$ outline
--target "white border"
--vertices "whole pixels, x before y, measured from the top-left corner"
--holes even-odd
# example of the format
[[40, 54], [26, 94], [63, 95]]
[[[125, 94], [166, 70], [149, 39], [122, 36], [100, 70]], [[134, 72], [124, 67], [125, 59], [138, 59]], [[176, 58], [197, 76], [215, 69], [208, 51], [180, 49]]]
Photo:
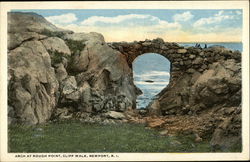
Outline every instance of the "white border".
[[[0, 118], [1, 122], [1, 161], [67, 161], [133, 161], [163, 161], [172, 160], [170, 161], [183, 160], [187, 161], [194, 160], [245, 160], [249, 159], [249, 36], [249, 1], [134, 1], [122, 1], [110, 2], [101, 1], [95, 2], [91, 1], [85, 2], [74, 2], [69, 2], [1, 2], [0, 6], [1, 18], [1, 28], [0, 47], [1, 51], [0, 56], [0, 96], [1, 104], [0, 102], [1, 114]], [[15, 153], [7, 153], [7, 12], [12, 9], [243, 9], [243, 35], [242, 39], [243, 44], [242, 63], [242, 83], [243, 88], [242, 105], [243, 108], [242, 113], [243, 118], [242, 122], [243, 130], [243, 153], [111, 153], [114, 155], [118, 155], [118, 158], [15, 158]], [[30, 153], [24, 155], [38, 155], [44, 153], [38, 153], [34, 154]], [[54, 154], [54, 155], [59, 153], [46, 153], [46, 155]], [[63, 155], [70, 155], [70, 153], [60, 154]], [[81, 155], [87, 154], [91, 153], [81, 153]], [[95, 153], [99, 155], [106, 153]]]

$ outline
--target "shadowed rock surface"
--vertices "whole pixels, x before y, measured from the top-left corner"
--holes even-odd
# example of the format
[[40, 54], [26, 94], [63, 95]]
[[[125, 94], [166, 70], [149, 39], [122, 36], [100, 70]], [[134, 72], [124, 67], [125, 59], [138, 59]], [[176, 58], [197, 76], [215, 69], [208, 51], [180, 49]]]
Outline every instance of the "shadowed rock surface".
[[[111, 123], [116, 120], [124, 122], [128, 121], [146, 123], [151, 127], [160, 127], [165, 129], [164, 134], [193, 132], [199, 141], [203, 138], [212, 137], [211, 146], [222, 149], [241, 142], [241, 52], [233, 51], [220, 46], [216, 46], [203, 49], [194, 47], [185, 48], [175, 43], [164, 42], [161, 38], [136, 42], [120, 42], [106, 43], [103, 36], [98, 33], [76, 33], [58, 28], [47, 21], [42, 16], [32, 13], [24, 13], [14, 12], [8, 14], [8, 110], [9, 124], [20, 122], [28, 124], [34, 124], [43, 123], [49, 120], [61, 120], [77, 118], [85, 122], [96, 122]], [[149, 105], [146, 113], [136, 109], [136, 97], [142, 92], [133, 84], [132, 64], [136, 57], [145, 53], [157, 53], [167, 58], [171, 63], [170, 80], [169, 85], [158, 94], [156, 99]], [[182, 123], [189, 123], [185, 130]]]

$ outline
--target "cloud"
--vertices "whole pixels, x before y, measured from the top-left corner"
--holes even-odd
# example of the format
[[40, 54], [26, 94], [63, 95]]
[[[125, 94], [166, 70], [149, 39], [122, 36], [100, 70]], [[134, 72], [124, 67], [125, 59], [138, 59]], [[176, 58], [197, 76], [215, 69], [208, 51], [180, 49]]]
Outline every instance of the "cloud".
[[[210, 17], [205, 17], [197, 20], [194, 24], [184, 28], [184, 25], [177, 21], [173, 22], [170, 22], [148, 14], [134, 14], [120, 15], [111, 17], [101, 16], [93, 16], [86, 19], [80, 22], [73, 22], [77, 20], [77, 19], [73, 13], [71, 20], [62, 15], [47, 17], [54, 24], [60, 28], [71, 30], [75, 32], [97, 32], [102, 34], [107, 42], [132, 41], [138, 41], [148, 39], [154, 39], [158, 37], [162, 38], [166, 41], [181, 42], [208, 41], [214, 42], [219, 41], [223, 42], [232, 41], [241, 41], [241, 27], [239, 27], [223, 26], [224, 21], [234, 23], [230, 21], [233, 20], [242, 18], [235, 12], [241, 10], [236, 10], [232, 12], [224, 11], [220, 11]], [[178, 15], [191, 15], [187, 12]], [[59, 17], [64, 20], [59, 22], [58, 18]], [[180, 16], [177, 16], [176, 20], [179, 20]], [[191, 16], [187, 16], [184, 18], [189, 19], [186, 17], [193, 17]]]
[[164, 28], [166, 29], [173, 28], [175, 29], [180, 27], [180, 24], [173, 22], [175, 23], [170, 23], [166, 21], [162, 20], [157, 17], [151, 15], [133, 14], [130, 14], [126, 15], [119, 15], [114, 17], [94, 16], [88, 18], [81, 22], [80, 24], [84, 26], [96, 26], [107, 27], [112, 26], [112, 27], [116, 26], [121, 27], [142, 27], [140, 26], [146, 27], [151, 26], [155, 26], [159, 28]]
[[195, 16], [193, 15], [192, 15], [190, 11], [186, 11], [186, 12], [181, 13], [183, 14], [175, 14], [173, 17], [174, 21], [178, 22], [181, 21], [187, 21], [193, 18]]
[[61, 28], [72, 30], [75, 32], [98, 32], [104, 35], [106, 41], [122, 41], [124, 40], [129, 41], [149, 39], [154, 39], [158, 37], [164, 37], [168, 32], [172, 32], [181, 29], [181, 25], [177, 22], [170, 22], [163, 20], [151, 15], [135, 14], [129, 14], [127, 15], [120, 15], [112, 17], [98, 16], [92, 16], [88, 18], [77, 24], [73, 23], [64, 25], [62, 24], [54, 24]]
[[77, 20], [77, 16], [76, 18], [75, 14], [71, 13], [66, 13], [68, 14], [64, 14], [56, 16], [51, 16], [45, 17], [46, 19], [52, 23], [57, 24], [68, 24], [73, 22]]
[[213, 14], [215, 15], [207, 18], [202, 18], [196, 21], [193, 25], [195, 27], [201, 27], [206, 25], [215, 24], [219, 23], [225, 20], [233, 19], [234, 17], [233, 15], [225, 14], [226, 13], [222, 10], [220, 11], [216, 14]]
[[97, 25], [101, 23], [110, 24], [117, 24], [121, 23], [125, 21], [130, 21], [134, 19], [139, 19], [137, 20], [149, 18], [151, 16], [149, 15], [142, 15], [134, 14], [130, 14], [128, 15], [120, 15], [113, 17], [96, 16], [94, 16], [90, 17], [80, 23], [83, 25]]

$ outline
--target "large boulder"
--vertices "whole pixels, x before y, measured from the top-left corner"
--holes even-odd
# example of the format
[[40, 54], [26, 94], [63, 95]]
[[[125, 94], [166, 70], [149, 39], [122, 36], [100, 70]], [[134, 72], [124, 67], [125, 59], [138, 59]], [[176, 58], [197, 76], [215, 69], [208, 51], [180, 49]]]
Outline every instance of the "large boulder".
[[46, 20], [43, 16], [37, 14], [32, 12], [8, 12], [8, 31], [9, 33], [13, 33], [32, 32], [41, 33], [45, 31], [58, 32], [72, 33], [72, 32], [65, 30], [59, 28], [54, 25]]
[[57, 99], [56, 93], [58, 89], [58, 83], [56, 78], [54, 70], [51, 66], [51, 62], [50, 57], [48, 53], [41, 42], [37, 41], [29, 41], [22, 44], [18, 47], [8, 53], [8, 68], [10, 76], [9, 80], [8, 89], [9, 90], [8, 97], [8, 104], [14, 108], [15, 112], [15, 116], [11, 116], [17, 119], [22, 122], [29, 124], [34, 124], [46, 122], [50, 117], [53, 110], [56, 105]]
[[240, 63], [236, 63], [234, 59], [230, 59], [223, 62], [216, 62], [211, 65], [210, 64], [209, 70], [204, 71], [204, 73], [197, 79], [192, 88], [195, 93], [193, 95], [193, 99], [200, 104], [204, 104], [206, 108], [207, 107], [211, 107], [215, 105], [216, 104], [222, 104], [225, 106], [238, 106], [241, 102], [240, 96], [241, 92], [241, 65]]
[[241, 106], [237, 107], [225, 107], [216, 112], [216, 115], [220, 114], [219, 116], [219, 120], [215, 118], [218, 122], [217, 126], [214, 131], [213, 130], [212, 137], [210, 143], [213, 150], [219, 150], [223, 151], [231, 149], [235, 149], [237, 147], [241, 147], [242, 139], [242, 132], [241, 134], [242, 125]]
[[[8, 81], [8, 104], [13, 113], [9, 113], [10, 124], [14, 122], [20, 122], [28, 124], [32, 124], [43, 123], [49, 120], [57, 104], [59, 97], [59, 90], [58, 92], [59, 85], [58, 81], [61, 81], [68, 76], [63, 64], [59, 61], [59, 65], [55, 66], [57, 71], [50, 64], [56, 59], [53, 54], [60, 54], [64, 56], [70, 56], [71, 52], [63, 40], [57, 37], [73, 32], [61, 29], [60, 29], [53, 25], [40, 15], [34, 13], [10, 12], [8, 14]], [[61, 59], [60, 55], [59, 60]]]
[[64, 40], [61, 39], [57, 37], [49, 37], [49, 38], [41, 40], [41, 41], [47, 50], [53, 52], [57, 52], [63, 55], [63, 56], [67, 56], [66, 57], [71, 55], [71, 52], [69, 48], [65, 43]]
[[8, 49], [13, 49], [17, 47], [21, 44], [26, 41], [35, 40], [41, 40], [49, 36], [55, 35], [60, 36], [67, 33], [72, 33], [71, 31], [65, 30], [58, 28], [54, 25], [49, 22], [43, 17], [35, 13], [15, 12], [8, 12]]
[[[81, 51], [77, 51], [73, 52], [72, 59], [67, 68], [69, 72], [76, 76], [76, 80], [80, 90], [83, 85], [87, 82], [90, 87], [91, 95], [90, 100], [82, 99], [79, 103], [80, 107], [89, 111], [90, 109], [94, 112], [103, 112], [107, 111], [111, 109], [115, 109], [118, 111], [124, 111], [135, 103], [136, 95], [136, 88], [133, 83], [132, 76], [132, 71], [129, 67], [126, 58], [121, 53], [109, 47], [104, 41], [103, 36], [97, 33], [77, 33], [73, 34], [66, 34], [64, 37], [65, 41], [70, 42], [75, 42], [80, 46]], [[89, 92], [80, 91], [81, 95], [89, 94]], [[124, 94], [124, 98], [120, 97]], [[83, 100], [85, 104], [81, 104]], [[70, 49], [74, 49], [71, 46]]]

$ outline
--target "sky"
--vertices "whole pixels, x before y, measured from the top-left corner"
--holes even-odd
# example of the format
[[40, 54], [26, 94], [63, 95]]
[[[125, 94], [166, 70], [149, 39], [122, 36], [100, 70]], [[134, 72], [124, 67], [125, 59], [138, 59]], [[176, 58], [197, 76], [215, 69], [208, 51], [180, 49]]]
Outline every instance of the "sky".
[[198, 9], [194, 10], [182, 9], [177, 10], [177, 9], [133, 9], [80, 9], [66, 10], [22, 10], [20, 11], [35, 12], [41, 15], [58, 27], [71, 30], [75, 32], [97, 32], [103, 34], [106, 42], [125, 41], [138, 41], [148, 39], [153, 39], [158, 37], [162, 38], [166, 41], [173, 42], [242, 42], [242, 10], [238, 9], [221, 9], [212, 10]]

